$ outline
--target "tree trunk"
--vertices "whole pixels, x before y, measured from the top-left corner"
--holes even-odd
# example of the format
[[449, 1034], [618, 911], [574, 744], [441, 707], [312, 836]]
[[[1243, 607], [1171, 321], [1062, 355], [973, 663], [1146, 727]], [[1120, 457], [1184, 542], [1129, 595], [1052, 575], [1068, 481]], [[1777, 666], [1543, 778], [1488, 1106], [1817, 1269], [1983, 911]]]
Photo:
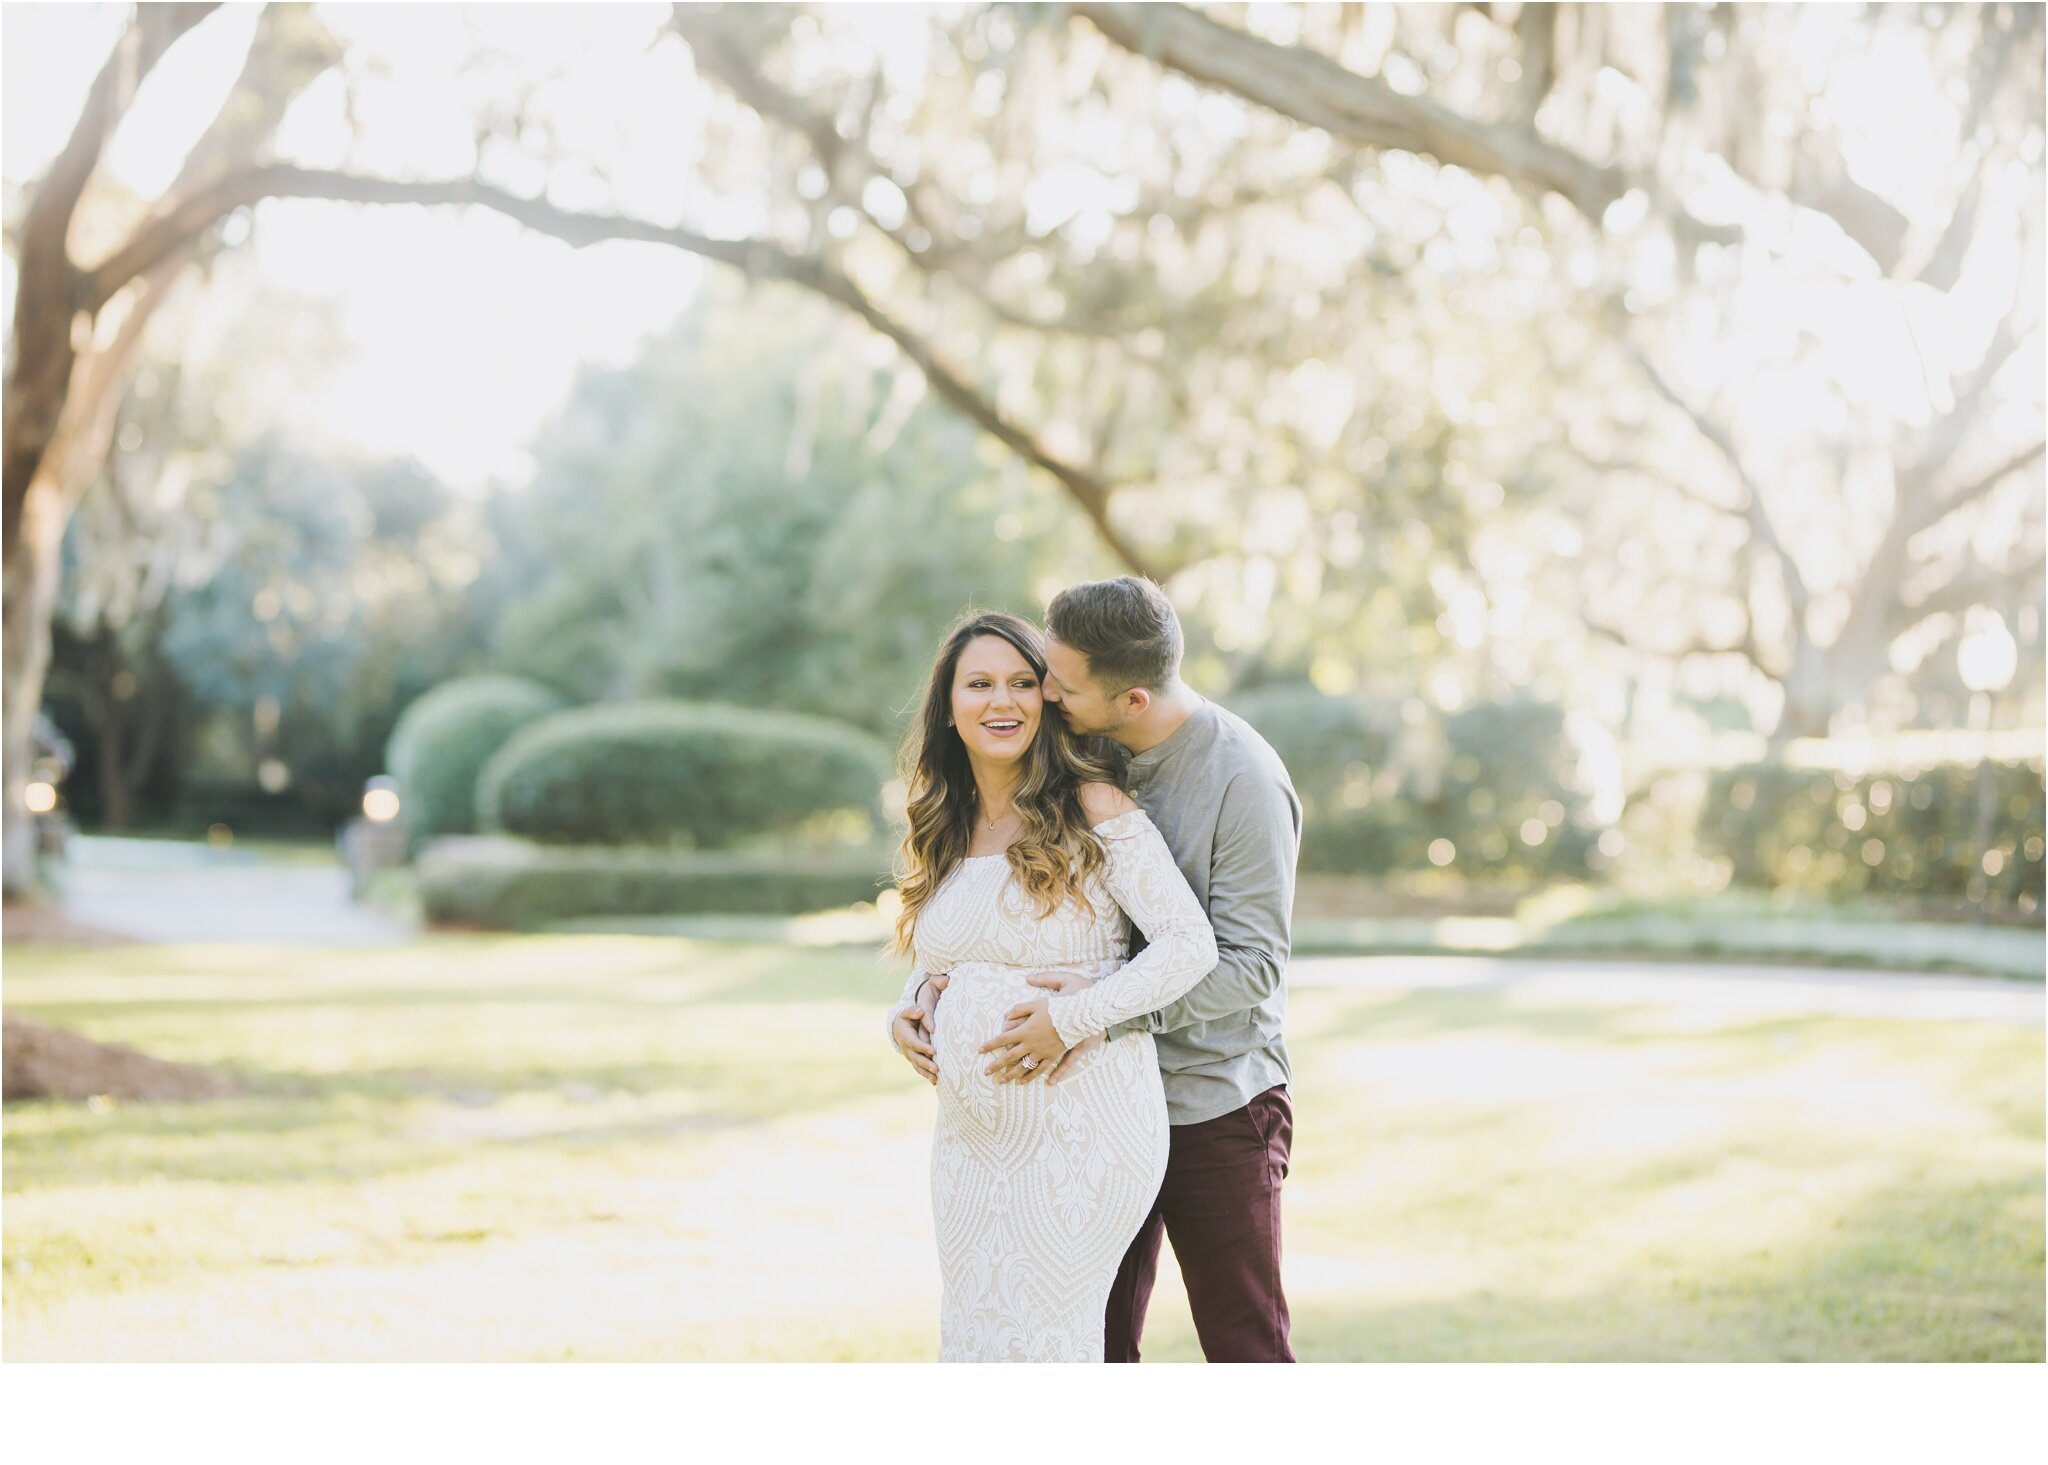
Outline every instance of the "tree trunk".
[[4, 624], [0, 624], [4, 672], [0, 672], [0, 695], [5, 695], [4, 744], [0, 744], [0, 764], [4, 764], [4, 817], [0, 817], [0, 881], [9, 900], [31, 894], [39, 885], [34, 822], [26, 807], [26, 789], [34, 759], [34, 727], [50, 657], [51, 627], [59, 583], [59, 552], [70, 507], [54, 485], [39, 477], [25, 497], [15, 536], [6, 544], [4, 580]]
[[174, 42], [218, 7], [211, 3], [143, 5], [95, 79], [67, 144], [35, 187], [21, 227], [4, 406], [4, 454], [0, 454], [0, 538], [6, 542], [10, 575], [14, 565], [14, 542], [28, 512], [28, 498], [59, 433], [73, 383], [79, 303], [79, 274], [66, 247], [75, 210], [106, 146], [148, 74]]
[[[119, 779], [124, 821], [131, 820], [140, 802], [141, 793], [164, 745], [165, 722], [169, 712], [167, 691], [169, 678], [160, 661], [152, 659], [147, 675], [138, 678], [136, 691], [123, 716], [124, 726], [132, 729], [132, 749], [121, 765]], [[157, 629], [150, 638], [151, 656], [155, 659], [157, 642], [161, 632]]]
[[[145, 5], [97, 79], [68, 145], [36, 188], [23, 227], [5, 404], [6, 447], [0, 533], [5, 539], [4, 694], [4, 804], [0, 804], [0, 881], [11, 899], [37, 887], [34, 831], [24, 803], [35, 724], [49, 662], [62, 539], [72, 511], [104, 463], [144, 328], [219, 215], [199, 219], [145, 266], [106, 280], [104, 265], [86, 275], [71, 260], [65, 243], [81, 193], [146, 74], [174, 41], [217, 7], [212, 4]], [[168, 197], [184, 197], [212, 178], [245, 167], [262, 152], [290, 103], [342, 54], [308, 5], [271, 5], [263, 12], [243, 70], [211, 126], [189, 153]]]
[[99, 785], [101, 790], [102, 826], [110, 832], [125, 832], [130, 823], [128, 755], [124, 746], [128, 719], [127, 703], [112, 693], [110, 676], [105, 694], [97, 748]]
[[1837, 705], [1835, 669], [1828, 648], [1817, 646], [1802, 628], [1796, 628], [1791, 663], [1781, 683], [1785, 698], [1777, 724], [1768, 739], [1773, 753], [1794, 738], [1820, 738], [1828, 736]]
[[1867, 700], [1888, 670], [1887, 643], [1845, 633], [1829, 646], [1819, 648], [1803, 637], [1795, 648], [1791, 668], [1781, 683], [1785, 696], [1782, 713], [1769, 739], [1774, 751], [1793, 738], [1830, 736], [1840, 713]]
[[0, 762], [5, 768], [4, 806], [0, 806], [0, 851], [5, 851], [0, 880], [9, 899], [30, 895], [39, 885], [33, 825], [24, 800], [33, 754], [33, 729], [50, 661], [51, 625], [59, 589], [62, 540], [75, 507], [105, 460], [121, 402], [131, 377], [143, 331], [167, 294], [183, 263], [175, 260], [158, 265], [131, 286], [105, 345], [86, 345], [76, 354], [64, 411], [23, 498], [19, 524], [5, 548], [4, 627], [4, 743], [0, 743]]

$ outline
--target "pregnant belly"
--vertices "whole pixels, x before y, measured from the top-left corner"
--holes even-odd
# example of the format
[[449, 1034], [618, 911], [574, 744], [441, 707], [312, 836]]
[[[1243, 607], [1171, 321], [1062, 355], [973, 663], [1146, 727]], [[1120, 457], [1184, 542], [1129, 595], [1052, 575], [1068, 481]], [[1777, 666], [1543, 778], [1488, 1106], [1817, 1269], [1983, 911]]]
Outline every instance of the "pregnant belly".
[[[1043, 1082], [998, 1084], [985, 1071], [1000, 1055], [980, 1051], [982, 1045], [999, 1035], [1012, 1008], [1053, 994], [1046, 989], [1034, 987], [1025, 979], [1035, 970], [991, 963], [954, 966], [937, 1009], [933, 1037], [940, 1075], [939, 1086], [941, 1102], [953, 1104], [981, 1123], [992, 1123], [999, 1107], [1036, 1102], [1046, 1092]], [[1097, 967], [1082, 974], [1095, 975], [1103, 968]]]

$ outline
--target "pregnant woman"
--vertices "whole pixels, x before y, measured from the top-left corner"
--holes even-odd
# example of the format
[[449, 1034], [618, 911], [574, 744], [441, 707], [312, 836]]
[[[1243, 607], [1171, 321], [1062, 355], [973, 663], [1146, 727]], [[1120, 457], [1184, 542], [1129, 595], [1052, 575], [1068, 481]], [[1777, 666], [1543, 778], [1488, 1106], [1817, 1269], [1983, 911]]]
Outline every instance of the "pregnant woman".
[[[1057, 708], [1041, 700], [1045, 665], [1040, 632], [1018, 617], [989, 612], [959, 624], [942, 645], [903, 754], [910, 820], [897, 876], [902, 903], [894, 950], [915, 955], [915, 969], [889, 1020], [892, 1042], [938, 1089], [930, 1186], [943, 1287], [941, 1361], [1102, 1361], [1105, 1306], [1119, 1264], [1157, 1196], [1168, 1160], [1168, 1118], [1153, 1037], [1137, 1031], [1108, 1044], [1099, 1036], [1114, 1023], [1170, 1004], [1216, 967], [1216, 941], [1207, 919], [1151, 819], [1114, 785], [1114, 765], [1069, 731]], [[1058, 1082], [997, 1083], [985, 1046], [1023, 1006], [1040, 1000], [1067, 1048]], [[1072, 978], [1050, 1000], [1026, 979], [1041, 971]], [[947, 975], [942, 1015], [919, 992], [934, 973]], [[1148, 938], [1143, 954], [1130, 960], [1127, 916]], [[929, 1045], [914, 1018], [932, 1012]]]

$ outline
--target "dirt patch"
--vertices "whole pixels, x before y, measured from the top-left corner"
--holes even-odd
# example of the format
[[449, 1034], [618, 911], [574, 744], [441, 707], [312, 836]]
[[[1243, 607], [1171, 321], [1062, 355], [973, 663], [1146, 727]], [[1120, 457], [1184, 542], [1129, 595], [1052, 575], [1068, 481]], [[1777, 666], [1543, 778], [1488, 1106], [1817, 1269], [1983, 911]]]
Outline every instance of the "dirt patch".
[[207, 1069], [155, 1059], [128, 1047], [104, 1044], [9, 1013], [0, 1016], [0, 1098], [8, 1102], [42, 1098], [81, 1100], [97, 1097], [146, 1102], [185, 1101], [223, 1097], [237, 1091], [229, 1078]]
[[73, 920], [50, 907], [21, 902], [11, 902], [0, 908], [0, 933], [8, 943], [43, 943], [94, 946], [139, 944], [136, 938]]

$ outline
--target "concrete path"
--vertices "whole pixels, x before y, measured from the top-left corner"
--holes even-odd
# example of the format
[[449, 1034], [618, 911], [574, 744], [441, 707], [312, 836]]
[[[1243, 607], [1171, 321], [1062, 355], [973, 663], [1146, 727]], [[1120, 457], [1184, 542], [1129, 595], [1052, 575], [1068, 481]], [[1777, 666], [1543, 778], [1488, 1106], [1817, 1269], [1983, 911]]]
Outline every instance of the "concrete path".
[[1514, 987], [1534, 998], [1569, 1003], [1627, 1005], [1650, 1003], [1789, 1015], [1820, 1014], [1943, 1020], [1972, 1020], [2041, 1025], [2048, 1016], [2048, 990], [2042, 982], [1966, 976], [1790, 966], [1601, 958], [1543, 958], [1472, 956], [1377, 956], [1373, 957], [1302, 957], [1289, 964], [1288, 983], [1295, 987], [1375, 988], [1393, 990]]
[[347, 874], [339, 862], [270, 862], [252, 853], [185, 842], [84, 837], [72, 841], [61, 883], [60, 910], [72, 920], [150, 942], [261, 942], [324, 946], [383, 946], [413, 940], [413, 933], [376, 910], [349, 899]]
[[[1289, 966], [1289, 985], [1302, 988], [1479, 989], [1515, 988], [1540, 1001], [1601, 1005], [1653, 1003], [1788, 1015], [1821, 1014], [2042, 1024], [2048, 1017], [2048, 990], [2038, 981], [1866, 970], [1599, 957], [1439, 956], [1297, 957]], [[200, 843], [83, 837], [74, 842], [63, 884], [62, 912], [72, 920], [153, 942], [249, 941], [326, 946], [384, 946], [412, 940], [415, 933], [371, 908], [349, 900], [345, 871], [338, 861], [274, 862], [246, 850], [215, 850]]]

